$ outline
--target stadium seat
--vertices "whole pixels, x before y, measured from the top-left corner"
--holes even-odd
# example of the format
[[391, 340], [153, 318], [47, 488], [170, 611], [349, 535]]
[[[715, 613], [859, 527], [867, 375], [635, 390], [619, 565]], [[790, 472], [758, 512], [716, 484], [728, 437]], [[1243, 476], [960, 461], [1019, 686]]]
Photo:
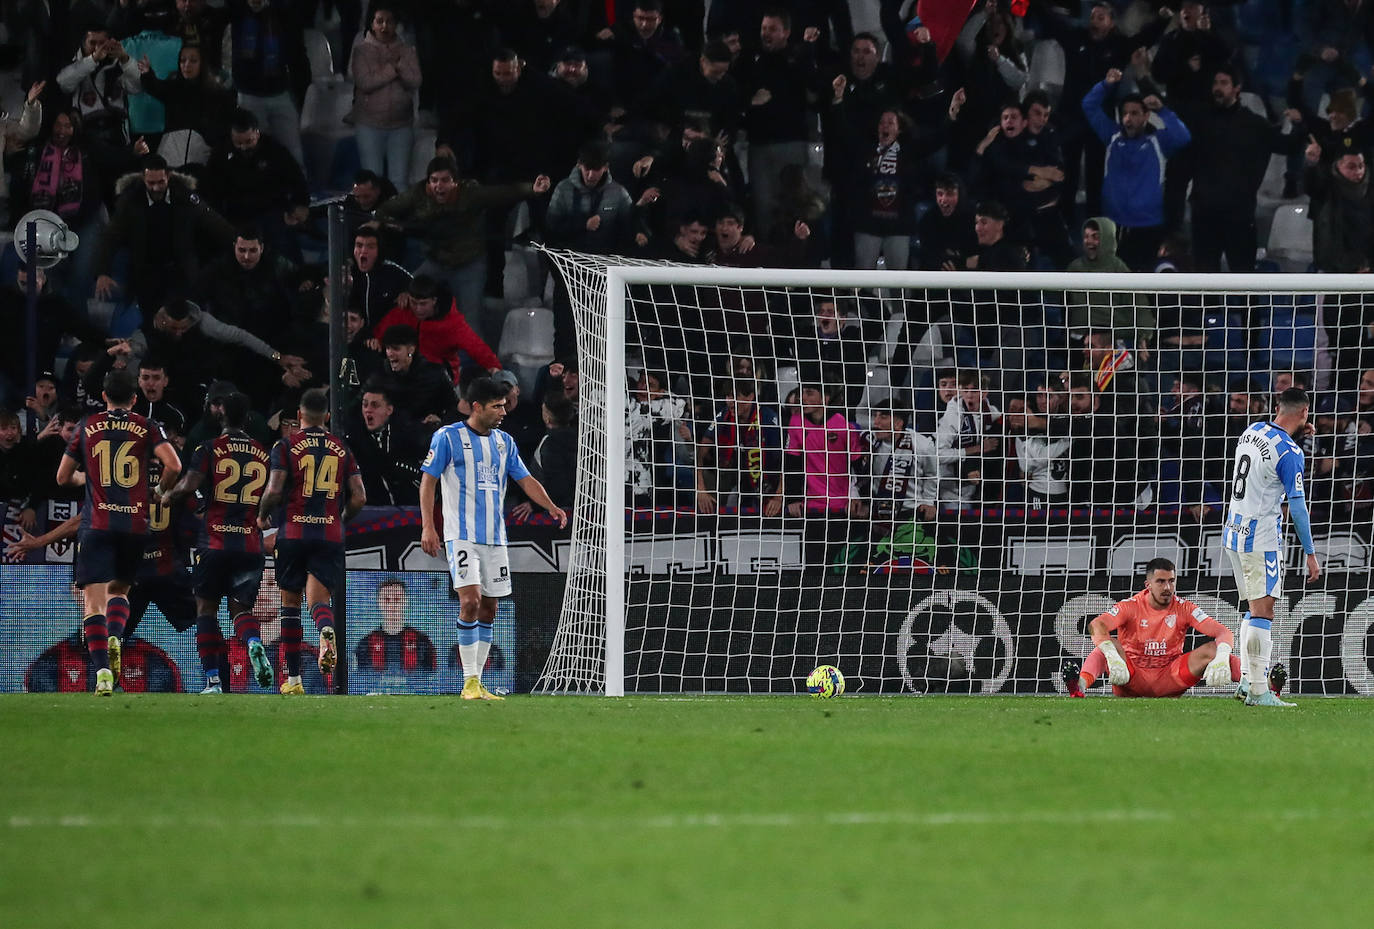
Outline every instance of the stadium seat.
[[868, 366], [866, 387], [859, 404], [859, 410], [865, 413], [875, 405], [889, 399], [893, 394], [889, 369], [883, 365], [872, 365]]
[[12, 75], [7, 73], [0, 77], [0, 108], [6, 112], [14, 115], [15, 120], [21, 114], [26, 96], [25, 90], [21, 85], [16, 74]]
[[312, 183], [318, 189], [346, 189], [351, 183], [351, 176], [344, 176], [342, 186], [338, 180], [348, 166], [350, 149], [352, 166], [356, 169], [357, 157], [353, 128], [343, 120], [353, 107], [353, 86], [337, 77], [313, 81], [307, 90], [301, 116], [301, 134], [306, 163], [305, 167]]
[[506, 369], [515, 374], [525, 395], [532, 396], [540, 371], [554, 360], [554, 318], [551, 310], [537, 306], [527, 306], [509, 310], [504, 319], [497, 353]]
[[781, 365], [777, 370], [777, 394], [780, 404], [785, 404], [786, 398], [792, 391], [800, 389], [800, 374], [798, 368], [793, 365]]
[[1276, 295], [1274, 309], [1268, 325], [1262, 332], [1259, 347], [1262, 351], [1256, 361], [1256, 366], [1275, 370], [1289, 368], [1311, 370], [1315, 365], [1317, 320], [1315, 296]]
[[554, 316], [550, 309], [535, 306], [519, 308], [506, 313], [497, 354], [503, 358], [521, 355], [529, 357], [547, 357], [551, 360], [554, 354]]
[[326, 77], [312, 82], [307, 91], [301, 113], [301, 132], [336, 135], [352, 134], [353, 129], [343, 121], [353, 108], [353, 86], [340, 78]]
[[1279, 207], [1274, 216], [1266, 248], [1266, 258], [1277, 263], [1283, 271], [1305, 271], [1313, 259], [1312, 228], [1307, 204], [1287, 204]]
[[304, 34], [304, 41], [308, 60], [310, 64], [312, 80], [334, 77], [334, 72], [332, 50], [328, 37], [318, 29], [305, 29]]
[[212, 149], [198, 132], [188, 129], [182, 129], [165, 133], [159, 143], [156, 153], [165, 159], [170, 167], [177, 169], [189, 164], [202, 165], [208, 164]]
[[1057, 104], [1064, 85], [1066, 69], [1065, 55], [1059, 42], [1052, 40], [1042, 40], [1035, 43], [1032, 50], [1027, 83], [1028, 90], [1043, 90], [1049, 95], [1052, 104]]
[[437, 131], [432, 128], [416, 128], [412, 148], [409, 175], [409, 180], [412, 184], [425, 178], [425, 172], [429, 162], [435, 156], [435, 146], [437, 138]]
[[1262, 99], [1258, 94], [1251, 92], [1241, 92], [1239, 96], [1239, 101], [1243, 107], [1267, 119], [1268, 115], [1265, 105]]
[[1224, 313], [1219, 308], [1207, 312], [1204, 317], [1204, 328], [1206, 340], [1203, 356], [1203, 369], [1209, 371], [1223, 371], [1248, 370], [1248, 356], [1243, 315], [1239, 313]]

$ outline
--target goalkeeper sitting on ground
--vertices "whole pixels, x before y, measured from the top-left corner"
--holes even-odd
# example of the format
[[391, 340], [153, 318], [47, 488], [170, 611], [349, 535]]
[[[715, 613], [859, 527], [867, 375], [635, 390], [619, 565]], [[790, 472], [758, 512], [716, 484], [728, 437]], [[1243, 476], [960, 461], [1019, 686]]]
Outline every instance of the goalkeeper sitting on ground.
[[[1155, 558], [1145, 565], [1146, 588], [1131, 598], [1121, 601], [1093, 620], [1088, 629], [1096, 647], [1079, 671], [1076, 663], [1066, 664], [1064, 677], [1071, 695], [1078, 698], [1104, 671], [1116, 697], [1176, 697], [1201, 681], [1212, 687], [1226, 686], [1240, 679], [1240, 659], [1232, 654], [1234, 633], [1190, 601], [1176, 597], [1175, 565], [1166, 558]], [[1188, 653], [1182, 651], [1189, 626], [1213, 640]]]

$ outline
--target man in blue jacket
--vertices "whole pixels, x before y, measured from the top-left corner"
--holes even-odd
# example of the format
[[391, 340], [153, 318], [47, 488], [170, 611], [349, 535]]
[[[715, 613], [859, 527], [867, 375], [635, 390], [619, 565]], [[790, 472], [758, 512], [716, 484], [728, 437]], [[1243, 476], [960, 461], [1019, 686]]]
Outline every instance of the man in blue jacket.
[[[1121, 70], [1113, 69], [1083, 98], [1083, 110], [1093, 130], [1107, 147], [1106, 162], [1102, 193], [1103, 212], [1116, 223], [1119, 233], [1119, 256], [1135, 271], [1151, 270], [1164, 234], [1164, 178], [1167, 159], [1190, 143], [1190, 133], [1174, 113], [1165, 106], [1157, 95], [1128, 94], [1119, 99], [1120, 123], [1113, 122], [1103, 108], [1108, 92], [1114, 92], [1122, 77]], [[1151, 110], [1158, 114], [1165, 128], [1156, 131], [1148, 122]]]

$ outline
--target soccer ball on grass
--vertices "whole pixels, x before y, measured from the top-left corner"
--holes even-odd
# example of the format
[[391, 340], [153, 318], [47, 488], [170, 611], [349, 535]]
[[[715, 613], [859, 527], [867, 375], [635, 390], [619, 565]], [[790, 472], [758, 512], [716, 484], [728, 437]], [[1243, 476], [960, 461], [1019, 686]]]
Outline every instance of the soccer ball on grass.
[[838, 668], [830, 665], [822, 665], [813, 670], [808, 676], [806, 682], [807, 690], [813, 697], [822, 698], [836, 697], [842, 695], [845, 689], [845, 680]]

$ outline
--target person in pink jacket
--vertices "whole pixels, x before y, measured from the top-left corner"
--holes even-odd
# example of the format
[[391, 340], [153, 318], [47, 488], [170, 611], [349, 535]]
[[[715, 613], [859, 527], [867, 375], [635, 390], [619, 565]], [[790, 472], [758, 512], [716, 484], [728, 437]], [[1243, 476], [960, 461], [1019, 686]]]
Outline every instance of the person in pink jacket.
[[415, 48], [402, 41], [397, 34], [395, 9], [385, 0], [372, 3], [365, 36], [353, 47], [350, 67], [355, 89], [353, 116], [360, 159], [363, 168], [387, 177], [400, 190], [410, 183], [409, 168], [414, 137], [415, 96], [421, 84], [421, 73]]

